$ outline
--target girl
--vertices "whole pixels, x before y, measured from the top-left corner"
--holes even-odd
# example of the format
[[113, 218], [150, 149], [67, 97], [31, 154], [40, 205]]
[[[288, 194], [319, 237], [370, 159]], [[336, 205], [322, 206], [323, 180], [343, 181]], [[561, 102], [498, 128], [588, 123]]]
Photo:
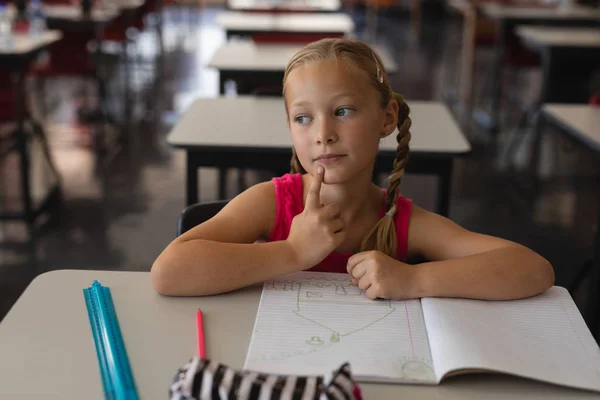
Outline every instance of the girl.
[[[369, 298], [406, 299], [425, 297], [459, 297], [481, 299], [516, 299], [541, 293], [554, 284], [554, 272], [549, 262], [534, 252], [513, 242], [467, 231], [449, 220], [419, 208], [398, 193], [409, 151], [410, 127], [409, 108], [401, 96], [392, 91], [381, 61], [368, 46], [358, 41], [341, 39], [325, 39], [307, 45], [292, 58], [284, 73], [283, 94], [293, 144], [292, 173], [252, 187], [232, 200], [218, 215], [175, 239], [156, 260], [151, 271], [154, 288], [161, 294], [185, 296], [217, 294], [230, 291], [300, 270], [310, 270], [348, 273]], [[397, 129], [398, 148], [387, 190], [382, 190], [371, 182], [380, 139], [392, 134]], [[424, 258], [427, 262], [412, 266], [406, 261]]]

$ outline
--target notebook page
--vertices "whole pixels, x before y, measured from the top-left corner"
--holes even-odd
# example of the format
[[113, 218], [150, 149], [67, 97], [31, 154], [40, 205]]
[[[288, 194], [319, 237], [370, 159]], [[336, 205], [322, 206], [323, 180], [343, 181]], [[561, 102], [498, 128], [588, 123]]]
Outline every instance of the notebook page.
[[429, 337], [434, 366], [440, 378], [445, 374], [456, 369], [480, 368], [502, 372], [562, 385], [600, 391], [600, 351], [577, 308], [566, 289], [559, 287], [553, 287], [541, 295], [531, 298], [513, 301], [483, 301], [456, 299], [422, 299], [422, 306]]
[[365, 381], [404, 381], [428, 383], [436, 383], [421, 307], [419, 300], [400, 302], [367, 299], [361, 290], [351, 284], [348, 274], [309, 272], [299, 272], [265, 283], [244, 368], [261, 372], [305, 375], [329, 373], [345, 362], [350, 362], [355, 379]]

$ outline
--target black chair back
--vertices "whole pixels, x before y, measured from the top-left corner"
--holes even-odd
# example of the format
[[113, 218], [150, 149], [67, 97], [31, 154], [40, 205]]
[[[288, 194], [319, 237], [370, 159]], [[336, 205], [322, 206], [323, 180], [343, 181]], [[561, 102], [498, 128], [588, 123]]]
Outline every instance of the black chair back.
[[199, 203], [191, 205], [184, 209], [179, 218], [177, 226], [177, 237], [196, 226], [206, 221], [216, 215], [230, 200], [224, 200], [222, 201], [218, 201], [206, 203]]

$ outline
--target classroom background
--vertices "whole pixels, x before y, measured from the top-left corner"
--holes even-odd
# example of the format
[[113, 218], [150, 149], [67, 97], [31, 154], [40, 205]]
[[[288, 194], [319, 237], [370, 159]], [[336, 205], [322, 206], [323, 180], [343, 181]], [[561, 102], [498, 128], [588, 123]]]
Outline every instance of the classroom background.
[[[556, 267], [556, 285], [568, 288], [589, 324], [599, 317], [598, 300], [600, 265], [600, 107], [600, 11], [597, 1], [553, 0], [163, 0], [80, 1], [76, 0], [0, 1], [0, 321], [32, 280], [44, 272], [63, 269], [149, 271], [155, 258], [176, 235], [178, 217], [188, 204], [229, 199], [248, 186], [283, 172], [260, 163], [261, 153], [249, 149], [236, 165], [222, 164], [222, 152], [209, 155], [235, 135], [258, 147], [260, 134], [239, 117], [245, 113], [236, 106], [220, 111], [240, 129], [221, 131], [222, 125], [200, 118], [186, 124], [187, 135], [224, 141], [206, 150], [206, 143], [185, 142], [181, 120], [194, 105], [206, 114], [218, 96], [278, 100], [281, 69], [278, 62], [294, 46], [325, 36], [347, 36], [364, 40], [385, 54], [393, 88], [408, 100], [437, 106], [433, 113], [421, 108], [418, 121], [427, 121], [429, 144], [415, 155], [415, 171], [402, 180], [401, 192], [424, 208], [442, 212], [466, 228], [519, 242], [542, 254]], [[445, 135], [452, 129], [468, 143], [468, 149], [454, 150]], [[193, 152], [203, 147], [198, 159], [190, 168]], [[446, 163], [441, 163], [431, 151], [444, 155]], [[420, 125], [413, 124], [413, 142]], [[189, 171], [200, 165], [197, 178]]]

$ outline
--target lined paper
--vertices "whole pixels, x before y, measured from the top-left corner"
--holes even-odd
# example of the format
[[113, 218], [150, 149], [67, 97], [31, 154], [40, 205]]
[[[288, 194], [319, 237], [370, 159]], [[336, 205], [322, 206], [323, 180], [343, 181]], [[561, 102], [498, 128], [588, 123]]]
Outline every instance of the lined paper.
[[566, 288], [554, 287], [539, 296], [515, 301], [481, 301], [458, 299], [442, 299], [428, 298], [422, 300], [422, 308], [427, 327], [434, 366], [439, 379], [448, 372], [459, 369], [487, 369], [558, 384], [600, 391], [600, 350]]
[[244, 368], [263, 372], [308, 375], [329, 373], [346, 362], [350, 363], [355, 378], [364, 381], [401, 381], [431, 383], [436, 383], [420, 300], [402, 301], [374, 300], [367, 299], [363, 291], [352, 285], [348, 275], [331, 273], [299, 272], [265, 283], [262, 294], [256, 321]]

